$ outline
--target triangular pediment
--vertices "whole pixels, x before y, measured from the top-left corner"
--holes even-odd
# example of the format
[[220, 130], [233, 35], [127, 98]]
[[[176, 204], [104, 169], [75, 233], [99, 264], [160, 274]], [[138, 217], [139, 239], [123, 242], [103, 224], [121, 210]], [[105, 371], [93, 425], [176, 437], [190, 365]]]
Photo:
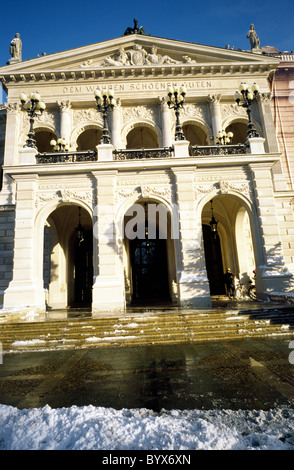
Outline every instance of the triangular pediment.
[[278, 65], [279, 60], [265, 55], [248, 52], [238, 51], [173, 40], [142, 35], [134, 34], [78, 48], [52, 54], [25, 61], [21, 61], [0, 67], [0, 77], [35, 75], [44, 75], [48, 74], [78, 72], [85, 73], [97, 70], [111, 70], [131, 68], [145, 68], [192, 67], [194, 71], [202, 67], [214, 67], [253, 66], [271, 66]]

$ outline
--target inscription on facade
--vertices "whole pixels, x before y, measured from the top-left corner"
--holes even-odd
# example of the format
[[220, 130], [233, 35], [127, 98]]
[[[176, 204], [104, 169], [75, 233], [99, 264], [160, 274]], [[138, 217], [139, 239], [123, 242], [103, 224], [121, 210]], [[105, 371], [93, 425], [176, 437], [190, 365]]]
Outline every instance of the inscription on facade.
[[193, 81], [184, 81], [179, 83], [175, 82], [156, 82], [152, 81], [148, 82], [128, 82], [105, 85], [78, 85], [67, 86], [63, 87], [63, 94], [83, 94], [94, 93], [95, 89], [99, 89], [108, 88], [113, 89], [115, 93], [119, 92], [142, 91], [166, 91], [169, 85], [176, 86], [185, 85], [188, 90], [205, 89], [209, 89], [214, 88], [214, 82], [210, 80], [197, 80]]

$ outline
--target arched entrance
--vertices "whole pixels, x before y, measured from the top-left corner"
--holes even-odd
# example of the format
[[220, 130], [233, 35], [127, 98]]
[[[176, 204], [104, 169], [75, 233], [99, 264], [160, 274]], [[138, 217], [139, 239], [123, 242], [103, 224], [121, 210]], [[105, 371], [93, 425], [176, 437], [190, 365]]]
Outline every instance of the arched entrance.
[[49, 308], [84, 307], [90, 307], [92, 300], [93, 268], [93, 244], [92, 221], [90, 216], [86, 210], [76, 205], [70, 204], [63, 204], [55, 209], [47, 219], [44, 231], [44, 261], [43, 266], [44, 284], [47, 294], [47, 304]]
[[220, 238], [218, 234], [214, 234], [211, 229], [210, 225], [203, 224], [202, 226], [205, 255], [207, 274], [209, 282], [211, 295], [221, 295], [225, 294], [225, 288], [223, 278], [224, 271], [222, 257]]
[[176, 266], [174, 248], [174, 241], [171, 237], [171, 220], [170, 213], [164, 205], [148, 200], [133, 205], [126, 213], [124, 219], [124, 255], [125, 253], [124, 265], [126, 284], [126, 290], [127, 304], [132, 305], [136, 304], [145, 305], [157, 305], [168, 304], [176, 301], [177, 296], [175, 291], [176, 279]]
[[[202, 228], [206, 267], [211, 296], [226, 294], [223, 276], [228, 267], [236, 275], [235, 280], [236, 284], [241, 283], [247, 285], [249, 281], [253, 276], [253, 272], [256, 268], [256, 241], [252, 235], [252, 218], [248, 208], [242, 199], [237, 196], [228, 194], [222, 194], [214, 197], [211, 202], [207, 202], [202, 211]], [[213, 215], [217, 221], [217, 233], [212, 232], [210, 224], [212, 216], [213, 209]]]

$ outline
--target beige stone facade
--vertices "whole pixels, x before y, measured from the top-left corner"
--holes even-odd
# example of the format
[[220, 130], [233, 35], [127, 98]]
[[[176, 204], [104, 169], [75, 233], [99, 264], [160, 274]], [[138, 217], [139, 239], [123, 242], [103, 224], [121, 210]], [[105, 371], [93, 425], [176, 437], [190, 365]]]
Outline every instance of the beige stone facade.
[[[127, 305], [141, 303], [210, 306], [212, 296], [225, 294], [222, 276], [228, 265], [236, 275], [236, 282], [246, 283], [256, 269], [256, 287], [260, 298], [293, 293], [294, 255], [293, 237], [294, 224], [292, 207], [293, 192], [276, 132], [270, 97], [270, 80], [279, 65], [279, 59], [259, 54], [229, 50], [134, 34], [104, 42], [1, 67], [0, 78], [9, 98], [1, 113], [5, 134], [3, 182], [0, 198], [1, 264], [0, 285], [4, 310], [29, 306], [43, 313], [48, 308], [90, 305], [93, 313], [100, 315], [106, 310], [124, 309]], [[34, 121], [37, 149], [25, 147], [30, 123], [27, 114], [21, 108], [19, 98], [21, 92], [29, 93], [38, 91], [46, 105], [46, 111]], [[248, 140], [246, 136], [248, 119], [246, 110], [234, 102], [234, 94], [242, 81], [259, 86], [259, 94], [252, 106], [253, 123], [260, 136]], [[103, 125], [101, 113], [97, 109], [94, 93], [97, 88], [113, 90], [117, 104], [108, 116], [111, 144], [100, 144]], [[186, 139], [175, 142], [175, 112], [167, 106], [166, 96], [169, 85], [186, 86], [185, 102], [179, 116]], [[215, 145], [217, 134], [223, 129], [234, 133], [232, 145], [225, 148]], [[67, 153], [52, 153], [49, 142], [61, 137], [70, 145]], [[126, 234], [130, 226], [135, 231], [145, 230], [146, 240], [137, 241]], [[211, 209], [218, 222], [217, 237], [212, 236], [210, 227]], [[146, 221], [153, 209], [159, 213], [146, 227]], [[83, 227], [83, 239], [77, 241], [78, 222]], [[145, 217], [135, 219], [141, 208]]]

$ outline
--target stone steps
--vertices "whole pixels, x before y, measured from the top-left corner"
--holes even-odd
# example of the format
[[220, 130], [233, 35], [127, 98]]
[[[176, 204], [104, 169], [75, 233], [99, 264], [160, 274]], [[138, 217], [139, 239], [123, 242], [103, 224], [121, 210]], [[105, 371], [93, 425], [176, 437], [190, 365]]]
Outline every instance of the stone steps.
[[197, 342], [238, 338], [245, 337], [257, 337], [275, 335], [288, 335], [294, 332], [294, 314], [293, 309], [282, 309], [247, 311], [185, 311], [181, 313], [172, 310], [168, 312], [136, 314], [103, 318], [92, 317], [57, 320], [34, 321], [7, 323], [0, 324], [0, 338], [3, 352], [16, 351], [30, 351], [75, 348], [92, 348], [110, 346], [132, 346], [136, 345]]

